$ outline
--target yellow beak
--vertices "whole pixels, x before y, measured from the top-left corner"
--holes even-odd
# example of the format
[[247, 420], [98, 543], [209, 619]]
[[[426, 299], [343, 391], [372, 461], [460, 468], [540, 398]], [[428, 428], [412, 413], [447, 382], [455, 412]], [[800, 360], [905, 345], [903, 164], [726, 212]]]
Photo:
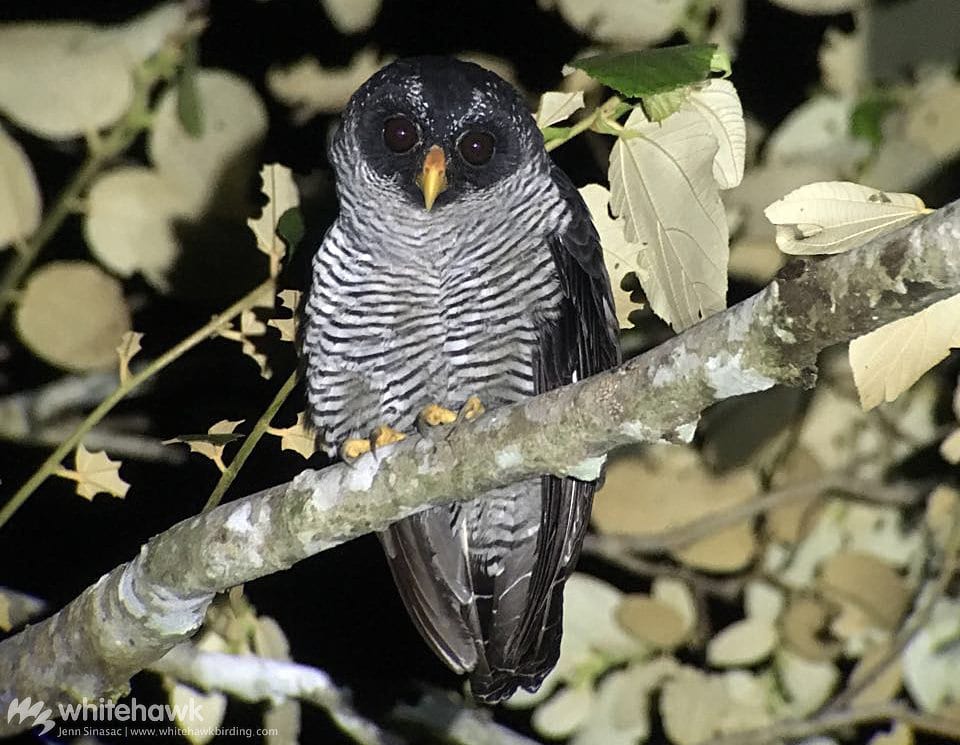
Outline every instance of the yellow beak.
[[434, 145], [429, 150], [424, 160], [421, 174], [417, 177], [417, 182], [423, 192], [425, 209], [429, 211], [432, 207], [438, 195], [448, 187], [445, 172], [446, 160], [444, 152], [441, 147]]

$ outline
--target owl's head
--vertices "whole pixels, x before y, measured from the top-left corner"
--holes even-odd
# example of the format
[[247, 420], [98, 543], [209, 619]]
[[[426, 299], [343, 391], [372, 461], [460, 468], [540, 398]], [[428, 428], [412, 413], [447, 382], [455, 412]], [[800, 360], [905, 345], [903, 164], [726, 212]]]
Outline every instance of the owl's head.
[[384, 197], [403, 200], [422, 209], [439, 209], [502, 184], [524, 167], [545, 167], [547, 160], [540, 131], [520, 94], [497, 75], [475, 64], [445, 57], [418, 57], [395, 61], [374, 74], [350, 99], [330, 152], [340, 178], [362, 179]]

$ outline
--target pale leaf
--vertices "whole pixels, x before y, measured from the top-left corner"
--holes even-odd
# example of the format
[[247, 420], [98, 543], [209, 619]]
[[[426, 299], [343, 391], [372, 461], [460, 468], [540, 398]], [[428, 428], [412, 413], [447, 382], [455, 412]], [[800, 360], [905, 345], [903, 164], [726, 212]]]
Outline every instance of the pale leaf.
[[5, 588], [0, 587], [0, 632], [8, 632], [12, 629], [30, 621], [43, 613], [47, 608], [46, 603], [28, 594]]
[[853, 99], [861, 93], [869, 73], [866, 41], [868, 36], [862, 26], [848, 34], [832, 27], [825, 30], [823, 42], [819, 51], [819, 60], [823, 82], [827, 89], [845, 98]]
[[682, 631], [685, 637], [694, 629], [698, 615], [697, 602], [687, 584], [683, 581], [663, 576], [659, 576], [654, 579], [651, 589], [651, 597], [671, 607], [680, 615]]
[[40, 191], [30, 161], [20, 146], [0, 126], [0, 248], [29, 237], [39, 226], [42, 208]]
[[[582, 33], [598, 41], [637, 47], [650, 45], [668, 38], [683, 20], [688, 4], [687, 0], [549, 0], [549, 6], [556, 8], [568, 23]], [[539, 0], [542, 7], [548, 0]]]
[[13, 23], [0, 27], [0, 109], [17, 124], [42, 137], [57, 139], [68, 139], [102, 129], [118, 120], [133, 101], [134, 88], [126, 52], [119, 44], [106, 42], [103, 28], [85, 23]]
[[300, 742], [301, 720], [301, 703], [295, 699], [288, 699], [279, 703], [271, 705], [264, 713], [263, 720], [263, 726], [267, 733], [264, 737], [265, 745], [296, 745]]
[[35, 354], [51, 364], [71, 370], [95, 370], [108, 369], [116, 363], [116, 347], [123, 334], [131, 330], [131, 319], [120, 283], [93, 264], [81, 261], [57, 261], [45, 265], [31, 274], [19, 300], [15, 318], [18, 336]]
[[[173, 708], [175, 721], [179, 725], [182, 735], [193, 745], [205, 745], [212, 740], [217, 733], [226, 711], [227, 701], [226, 695], [219, 692], [203, 693], [191, 687], [177, 682], [167, 681], [167, 685], [170, 704]], [[190, 714], [196, 714], [196, 718], [191, 718]]]
[[722, 722], [731, 704], [724, 681], [716, 676], [709, 676], [694, 668], [684, 667], [664, 685], [660, 697], [660, 711], [664, 729], [671, 742], [677, 745], [697, 745], [708, 741], [721, 731]]
[[764, 580], [752, 580], [747, 583], [744, 592], [744, 609], [747, 616], [753, 618], [762, 619], [772, 623], [778, 620], [784, 608], [785, 599], [783, 590]]
[[[645, 450], [642, 457], [635, 452], [622, 452], [609, 460], [604, 483], [596, 495], [592, 520], [601, 533], [643, 536], [676, 529], [713, 512], [723, 511], [750, 498], [759, 489], [755, 475], [747, 468], [734, 469], [720, 476], [707, 469], [693, 450], [673, 446], [654, 446]], [[710, 535], [671, 552], [677, 559], [690, 566], [715, 572], [729, 572], [744, 568], [753, 558], [757, 545], [751, 521], [747, 519], [714, 532]], [[660, 498], [665, 492], [672, 495], [670, 500]]]
[[956, 674], [960, 666], [960, 646], [956, 642], [960, 635], [960, 602], [950, 599], [940, 599], [935, 605], [930, 622], [916, 633], [905, 650], [902, 657], [905, 686], [912, 700], [924, 711], [935, 712], [948, 703], [960, 699], [960, 677]]
[[266, 325], [276, 328], [279, 332], [282, 341], [294, 342], [296, 338], [296, 310], [299, 305], [301, 293], [295, 290], [288, 289], [280, 291], [277, 295], [283, 307], [291, 311], [291, 317], [284, 319], [270, 319]]
[[356, 89], [384, 64], [391, 61], [387, 58], [382, 59], [376, 50], [368, 48], [356, 53], [347, 68], [325, 68], [313, 57], [307, 57], [285, 68], [275, 67], [269, 70], [266, 77], [268, 89], [281, 102], [296, 109], [295, 118], [302, 122], [319, 113], [332, 113], [341, 111]]
[[801, 187], [765, 208], [765, 215], [777, 228], [777, 245], [783, 253], [799, 255], [834, 254], [843, 252], [896, 229], [929, 212], [919, 198], [911, 194], [884, 192], [865, 186], [848, 182], [821, 182]]
[[289, 642], [284, 632], [276, 620], [268, 616], [259, 616], [256, 620], [256, 625], [253, 638], [253, 646], [256, 654], [264, 658], [280, 660], [290, 660]]
[[516, 69], [512, 62], [502, 57], [479, 51], [464, 51], [454, 54], [455, 58], [476, 64], [492, 72], [515, 87], [522, 89], [522, 85], [518, 79]]
[[583, 91], [565, 92], [550, 91], [545, 93], [541, 96], [536, 118], [537, 124], [540, 129], [544, 129], [568, 118], [574, 113], [584, 107]]
[[222, 470], [223, 466], [222, 456], [226, 445], [243, 437], [243, 435], [234, 434], [235, 428], [245, 420], [221, 420], [210, 427], [205, 435], [182, 435], [163, 441], [163, 444], [181, 443], [188, 445], [190, 451], [202, 455], [214, 461]]
[[845, 551], [831, 556], [823, 563], [817, 583], [822, 594], [840, 605], [852, 603], [867, 614], [872, 622], [882, 628], [890, 630], [895, 629], [908, 605], [910, 594], [900, 574], [878, 558], [866, 553], [851, 551]]
[[888, 732], [879, 732], [873, 735], [866, 745], [914, 745], [915, 740], [912, 729], [902, 722], [895, 722]]
[[938, 170], [943, 167], [943, 163], [952, 160], [960, 150], [960, 132], [956, 126], [957, 119], [960, 114], [960, 83], [951, 71], [945, 68], [936, 68], [921, 75], [916, 88], [905, 111], [904, 134], [908, 141], [932, 156], [931, 166]]
[[713, 637], [706, 647], [707, 661], [712, 665], [718, 667], [743, 667], [753, 665], [765, 659], [770, 655], [777, 643], [777, 634], [771, 620], [755, 617], [749, 617], [728, 626]]
[[692, 93], [692, 86], [686, 86], [672, 90], [644, 96], [642, 103], [643, 110], [649, 120], [653, 122], [659, 123], [678, 111], [683, 105], [689, 101]]
[[202, 208], [215, 194], [218, 210], [245, 208], [249, 201], [247, 192], [248, 184], [245, 175], [256, 168], [257, 146], [266, 131], [268, 123], [266, 109], [252, 85], [242, 78], [226, 71], [202, 69], [195, 75], [198, 94], [203, 106], [205, 124], [201, 136], [196, 136], [185, 129], [179, 115], [175, 87], [168, 88], [160, 99], [148, 139], [148, 149], [152, 162], [164, 180], [179, 189], [186, 204]]
[[815, 15], [814, 14], [834, 15], [855, 10], [864, 6], [867, 0], [771, 0], [776, 4], [799, 13]]
[[840, 677], [839, 671], [833, 663], [826, 661], [811, 661], [785, 649], [781, 649], [776, 653], [774, 667], [787, 698], [784, 708], [785, 713], [790, 717], [802, 718], [819, 708], [828, 700]]
[[336, 29], [342, 34], [355, 34], [367, 30], [372, 26], [381, 7], [381, 0], [321, 0], [327, 14]]
[[650, 734], [649, 697], [652, 689], [659, 684], [669, 665], [657, 663], [669, 658], [661, 658], [644, 666], [632, 665], [625, 670], [617, 670], [604, 677], [597, 687], [596, 694], [589, 714], [571, 741], [571, 745], [633, 745], [646, 741]]
[[591, 214], [592, 219], [599, 235], [606, 268], [611, 284], [617, 318], [621, 328], [630, 328], [629, 314], [643, 306], [632, 300], [630, 291], [622, 289], [622, 281], [631, 272], [635, 272], [639, 267], [640, 244], [628, 242], [625, 237], [622, 217], [614, 220], [608, 213], [609, 193], [606, 188], [597, 184], [588, 184], [579, 190]]
[[887, 663], [880, 674], [875, 673], [877, 664], [888, 660], [892, 650], [889, 642], [881, 642], [867, 650], [851, 673], [850, 683], [851, 687], [858, 687], [863, 683], [870, 681], [851, 702], [859, 707], [891, 702], [898, 694], [903, 684], [902, 662], [896, 657]]
[[534, 713], [531, 722], [536, 731], [551, 739], [559, 739], [567, 737], [578, 729], [586, 721], [594, 702], [594, 690], [591, 684], [582, 684], [575, 687], [566, 687], [548, 701], [537, 708]]
[[799, 595], [791, 600], [780, 620], [780, 633], [784, 643], [784, 649], [793, 651], [805, 659], [812, 661], [824, 661], [836, 658], [841, 653], [841, 646], [838, 641], [830, 639], [826, 631], [829, 621], [829, 613], [823, 602], [813, 596]]
[[134, 356], [141, 350], [141, 340], [145, 334], [132, 331], [127, 331], [122, 335], [120, 344], [116, 349], [119, 362], [119, 376], [121, 383], [125, 383], [130, 377], [130, 372], [129, 365]]
[[85, 238], [92, 252], [104, 266], [120, 276], [128, 277], [139, 271], [156, 290], [167, 292], [170, 286], [169, 275], [180, 255], [180, 247], [176, 232], [175, 222], [190, 218], [195, 208], [174, 185], [168, 184], [154, 169], [124, 166], [106, 172], [95, 181], [88, 194], [84, 223]]
[[[581, 573], [574, 573], [565, 587], [564, 594], [563, 643], [561, 649], [561, 658], [568, 653], [579, 653], [588, 654], [592, 651], [600, 652], [610, 660], [628, 659], [646, 651], [646, 647], [624, 631], [616, 621], [616, 610], [623, 598], [623, 593], [612, 585], [597, 578]], [[561, 659], [564, 664], [573, 661]]]
[[310, 458], [316, 451], [316, 435], [307, 425], [305, 412], [300, 412], [297, 416], [296, 422], [293, 426], [285, 428], [268, 428], [268, 433], [281, 437], [281, 450], [294, 450], [305, 458]]
[[133, 61], [145, 60], [161, 50], [164, 45], [184, 24], [187, 19], [187, 9], [180, 2], [166, 2], [158, 5], [125, 23], [104, 30], [106, 36], [124, 49], [129, 59]]
[[265, 354], [261, 353], [251, 339], [252, 337], [263, 336], [268, 326], [258, 319], [254, 311], [248, 309], [241, 313], [238, 329], [228, 328], [220, 331], [219, 336], [241, 343], [241, 352], [252, 359], [258, 366], [261, 376], [265, 379], [271, 379], [272, 373], [268, 359]]
[[[792, 169], [800, 167], [808, 169], [815, 164], [826, 170], [830, 175], [824, 179], [836, 179], [846, 174], [859, 173], [861, 163], [871, 154], [869, 141], [852, 135], [850, 123], [855, 104], [853, 99], [825, 93], [819, 93], [812, 96], [790, 113], [769, 137], [764, 148], [765, 159], [768, 166]], [[769, 202], [770, 196], [786, 191], [765, 193], [765, 203]], [[802, 185], [816, 180], [808, 178], [798, 183]]]
[[947, 357], [951, 348], [960, 347], [960, 294], [933, 305], [911, 316], [894, 321], [852, 341], [849, 347], [850, 363], [863, 409], [869, 410], [883, 402], [891, 402], [916, 382], [927, 371]]
[[713, 175], [720, 188], [727, 189], [737, 186], [743, 178], [746, 153], [746, 129], [741, 102], [734, 86], [728, 79], [712, 79], [703, 87], [692, 94], [690, 98], [691, 103], [707, 122], [718, 144], [718, 150], [713, 163]]
[[262, 192], [269, 199], [259, 218], [248, 218], [247, 224], [255, 235], [258, 249], [270, 258], [271, 276], [275, 276], [280, 264], [286, 253], [286, 245], [276, 232], [280, 218], [288, 209], [298, 206], [299, 202], [298, 192], [291, 170], [277, 163], [266, 164], [261, 168], [260, 175], [263, 183]]
[[614, 213], [625, 218], [625, 239], [643, 244], [639, 257], [638, 276], [654, 311], [679, 331], [724, 308], [727, 283], [726, 272], [729, 254], [726, 218], [713, 175], [713, 166], [718, 146], [709, 124], [692, 106], [686, 106], [660, 124], [649, 123], [639, 109], [635, 109], [627, 120], [625, 133], [614, 146], [610, 159], [611, 206]]
[[940, 453], [944, 460], [953, 465], [960, 464], [960, 429], [956, 429], [945, 438], [940, 447]]
[[62, 470], [58, 472], [62, 477], [77, 481], [76, 491], [78, 495], [91, 501], [97, 493], [104, 493], [119, 498], [125, 498], [130, 485], [119, 476], [120, 461], [113, 461], [102, 451], [88, 452], [81, 443], [75, 451], [74, 464], [74, 471]]
[[678, 646], [684, 641], [688, 631], [683, 618], [677, 610], [664, 602], [643, 594], [631, 594], [624, 598], [617, 610], [616, 617], [622, 627], [646, 643], [660, 649], [672, 649]]
[[181, 4], [168, 3], [159, 6], [122, 25], [113, 27], [74, 22], [12, 23], [0, 27], [0, 109], [19, 125], [42, 137], [64, 139], [83, 136], [112, 124], [122, 116], [133, 100], [134, 90], [132, 72], [141, 62], [157, 51], [169, 35], [183, 24], [186, 12]]

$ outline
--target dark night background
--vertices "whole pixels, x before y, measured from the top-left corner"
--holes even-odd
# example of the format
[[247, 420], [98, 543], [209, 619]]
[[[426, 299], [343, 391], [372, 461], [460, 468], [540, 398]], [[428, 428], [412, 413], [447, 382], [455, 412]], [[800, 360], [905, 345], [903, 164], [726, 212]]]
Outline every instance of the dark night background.
[[[571, 29], [556, 12], [540, 10], [533, 0], [463, 2], [386, 0], [373, 28], [356, 36], [342, 37], [330, 25], [318, 0], [222, 1], [210, 3], [210, 24], [200, 41], [201, 65], [234, 70], [256, 86], [269, 110], [271, 123], [261, 160], [282, 162], [302, 177], [326, 167], [324, 148], [330, 117], [318, 117], [301, 126], [291, 125], [287, 110], [264, 89], [267, 67], [313, 54], [325, 66], [346, 65], [357, 50], [371, 44], [390, 55], [478, 51], [502, 57], [514, 65], [522, 85], [534, 94], [557, 86], [562, 65], [592, 42]], [[260, 613], [275, 617], [290, 638], [294, 660], [321, 668], [354, 692], [358, 708], [376, 718], [383, 715], [398, 698], [414, 701], [423, 682], [457, 690], [459, 683], [427, 650], [406, 617], [375, 538], [370, 535], [246, 586], [246, 592]], [[131, 558], [146, 539], [200, 510], [218, 475], [208, 460], [193, 455], [179, 468], [124, 459], [123, 476], [133, 485], [125, 501], [99, 495], [91, 504], [75, 496], [70, 482], [51, 478], [0, 532], [0, 584], [44, 598], [55, 611], [112, 567]], [[162, 439], [189, 432], [201, 432], [218, 419], [256, 420], [295, 361], [288, 344], [270, 350], [276, 377], [267, 383], [229, 341], [206, 342], [169, 368], [143, 396], [124, 403], [118, 411], [149, 415], [151, 433]], [[850, 17], [802, 17], [760, 0], [747, 1], [746, 29], [732, 75], [747, 111], [769, 127], [804, 100], [819, 81], [817, 50], [826, 27], [851, 28]], [[143, 358], [151, 358], [203, 323], [247, 280], [229, 276], [234, 267], [225, 264], [203, 278], [210, 291], [174, 298], [157, 296], [142, 280], [126, 281], [127, 298], [149, 298], [134, 315], [134, 328], [147, 333]], [[0, 20], [55, 19], [125, 20], [151, 6], [152, 2], [3, 2]], [[83, 157], [82, 144], [53, 144], [13, 129], [36, 167], [47, 205]], [[303, 460], [267, 440], [256, 451], [227, 495], [234, 498], [286, 480], [303, 468]], [[308, 234], [281, 281], [288, 287], [302, 288], [304, 264], [336, 209], [328, 180], [305, 179], [317, 187], [306, 193], [303, 208]], [[7, 355], [0, 370], [0, 394], [34, 388], [59, 376], [17, 343], [7, 320], [0, 336]], [[48, 452], [4, 443], [0, 446], [1, 500], [31, 474]], [[582, 137], [555, 155], [577, 184], [605, 178], [587, 142]], [[86, 256], [79, 219], [73, 216], [44, 251], [40, 260]], [[321, 711], [305, 705], [302, 742], [340, 743]], [[225, 725], [259, 726], [260, 708], [231, 700]], [[157, 676], [143, 674], [133, 684], [139, 700], [162, 696]], [[297, 399], [286, 405], [277, 421], [290, 423], [302, 404]], [[585, 564], [629, 589], [637, 580]], [[504, 712], [503, 720], [523, 730], [526, 715]]]

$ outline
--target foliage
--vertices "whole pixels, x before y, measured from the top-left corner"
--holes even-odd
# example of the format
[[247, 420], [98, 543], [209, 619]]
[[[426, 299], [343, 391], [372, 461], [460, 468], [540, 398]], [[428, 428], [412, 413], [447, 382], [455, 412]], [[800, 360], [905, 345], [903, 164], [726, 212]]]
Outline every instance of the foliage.
[[[537, 694], [518, 694], [507, 706], [531, 709], [531, 725], [541, 736], [582, 745], [643, 743], [663, 735], [672, 743], [765, 742], [830, 734], [849, 741], [848, 724], [892, 722], [893, 731], [872, 733], [872, 743], [906, 742], [925, 727], [960, 740], [957, 565], [960, 548], [960, 498], [945, 473], [960, 462], [960, 386], [948, 417], [942, 404], [951, 383], [942, 364], [960, 344], [960, 294], [884, 327], [824, 356], [819, 385], [801, 407], [762, 394], [731, 403], [723, 417], [707, 415], [695, 445], [665, 445], [617, 453], [598, 496], [586, 552], [631, 572], [629, 589], [580, 573], [568, 582], [561, 661]], [[193, 5], [169, 2], [115, 27], [73, 22], [0, 25], [0, 251], [0, 317], [9, 311], [20, 345], [53, 370], [91, 375], [116, 369], [116, 384], [62, 440], [36, 472], [0, 505], [0, 529], [52, 474], [75, 482], [79, 497], [126, 496], [121, 463], [83, 441], [122, 401], [192, 349], [217, 337], [253, 361], [266, 380], [278, 363], [265, 341], [292, 342], [299, 295], [280, 279], [304, 230], [295, 175], [280, 163], [259, 164], [258, 149], [272, 124], [259, 90], [267, 90], [294, 125], [342, 108], [352, 91], [391, 57], [358, 43], [347, 66], [336, 69], [312, 57], [273, 66], [262, 81], [199, 66], [206, 20]], [[591, 142], [609, 182], [580, 189], [599, 231], [624, 341], [650, 347], [664, 322], [678, 333], [726, 307], [731, 279], [755, 287], [772, 280], [789, 256], [812, 257], [846, 251], [931, 212], [915, 194], [960, 153], [960, 84], [953, 69], [917, 64], [911, 77], [884, 86], [872, 70], [867, 33], [889, 10], [860, 0], [774, 0], [778, 6], [800, 14], [852, 13], [853, 31], [829, 30], [819, 54], [821, 86], [768, 132], [743, 109], [731, 67], [743, 32], [741, 0], [538, 0], [591, 42], [567, 67], [557, 89], [541, 93], [535, 115], [549, 151], [576, 140]], [[174, 275], [200, 249], [183, 227], [227, 224], [244, 236], [235, 249], [261, 261], [261, 278], [216, 317], [165, 351], [149, 347], [152, 330], [134, 331], [134, 291], [140, 278], [155, 297], [175, 296]], [[217, 504], [266, 433], [268, 446], [312, 457], [315, 445], [303, 411], [273, 424], [297, 379], [289, 372], [257, 422], [218, 420], [207, 432], [167, 438], [212, 461], [219, 475], [205, 508]], [[287, 637], [274, 620], [256, 614], [238, 590], [212, 611], [196, 649], [290, 661]], [[61, 144], [84, 139], [87, 158], [58, 194], [37, 178], [23, 135]], [[380, 1], [322, 0], [331, 23], [342, 35], [363, 34], [378, 21]], [[201, 700], [205, 727], [225, 716], [227, 696], [167, 677], [170, 701]], [[935, 478], [890, 484], [883, 478], [920, 450], [932, 448], [943, 458]], [[300, 728], [298, 703], [276, 701], [263, 718], [292, 742]], [[5, 589], [0, 592], [0, 629], [8, 630], [40, 607]], [[82, 213], [84, 258], [63, 250], [58, 231], [78, 208]], [[509, 61], [464, 53], [515, 81]], [[690, 44], [636, 51], [678, 34]], [[331, 707], [331, 717], [360, 740], [371, 729], [345, 724]], [[422, 728], [444, 729], [423, 710], [415, 717]], [[262, 193], [252, 199], [258, 167]]]

